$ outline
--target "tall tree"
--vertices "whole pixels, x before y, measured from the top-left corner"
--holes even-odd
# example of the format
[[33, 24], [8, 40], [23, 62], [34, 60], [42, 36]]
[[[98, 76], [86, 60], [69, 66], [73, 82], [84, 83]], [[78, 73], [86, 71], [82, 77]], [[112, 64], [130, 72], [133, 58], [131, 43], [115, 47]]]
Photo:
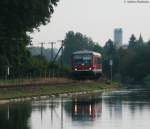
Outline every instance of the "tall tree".
[[139, 39], [137, 41], [137, 48], [142, 47], [144, 45], [144, 41], [142, 35], [140, 33]]
[[110, 64], [109, 66], [110, 60], [113, 60], [113, 68], [114, 66], [113, 70], [117, 70], [115, 69], [116, 67], [116, 49], [114, 43], [110, 38], [106, 43], [103, 49], [103, 70], [104, 74], [108, 77], [110, 77]]
[[5, 64], [1, 66], [0, 65], [1, 68], [7, 65], [12, 65], [14, 69], [18, 68], [28, 61], [29, 55], [30, 55], [26, 48], [26, 46], [30, 43], [31, 39], [27, 32], [33, 32], [35, 28], [36, 29], [40, 29], [38, 27], [41, 25], [46, 25], [49, 21], [50, 23], [50, 18], [52, 14], [54, 11], [54, 6], [56, 6], [59, 0], [1, 0], [0, 3], [0, 54], [1, 58], [7, 58], [4, 60], [7, 60]]
[[136, 48], [136, 45], [137, 41], [135, 36], [133, 35], [135, 34], [132, 34], [129, 41], [129, 46], [127, 47], [132, 49]]
[[71, 64], [71, 56], [73, 52], [80, 50], [88, 50], [100, 52], [101, 51], [101, 47], [98, 45], [99, 44], [95, 42], [90, 38], [78, 32], [76, 33], [72, 32], [74, 31], [69, 31], [66, 35], [64, 42], [65, 47], [64, 49], [63, 56], [63, 60], [65, 64], [66, 65]]
[[104, 55], [107, 55], [107, 58], [112, 59], [114, 54], [115, 54], [116, 48], [115, 50], [115, 46], [112, 40], [110, 38], [106, 43], [104, 47], [104, 51], [106, 54]]

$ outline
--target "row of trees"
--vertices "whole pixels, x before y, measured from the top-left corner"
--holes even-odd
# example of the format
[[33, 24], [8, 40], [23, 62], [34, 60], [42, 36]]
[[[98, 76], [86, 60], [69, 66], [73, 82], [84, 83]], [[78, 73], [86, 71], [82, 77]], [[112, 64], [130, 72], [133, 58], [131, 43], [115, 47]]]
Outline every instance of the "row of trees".
[[110, 70], [109, 61], [113, 59], [113, 77], [114, 79], [129, 83], [142, 82], [149, 79], [150, 77], [150, 67], [149, 69], [150, 63], [150, 41], [146, 42], [144, 42], [142, 37], [141, 34], [138, 40], [134, 35], [131, 35], [128, 46], [124, 47], [117, 48], [112, 40], [108, 40], [105, 45], [104, 47], [99, 46], [99, 44], [95, 42], [90, 38], [77, 32], [77, 33], [70, 31], [66, 34], [66, 37], [64, 41], [65, 49], [64, 47], [63, 57], [64, 65], [69, 66], [71, 58], [71, 54], [75, 51], [79, 50], [83, 50], [85, 49], [94, 51], [102, 53], [103, 57], [103, 71], [104, 75], [108, 78], [110, 78]]
[[[1, 49], [0, 60], [0, 74], [1, 78], [4, 78], [7, 73], [7, 66], [9, 66], [11, 75], [10, 76], [15, 78], [19, 76], [20, 77], [30, 76], [34, 77], [39, 76], [54, 76], [54, 74], [60, 76], [65, 75], [69, 75], [69, 72], [71, 68], [71, 56], [74, 51], [81, 50], [89, 50], [98, 52], [102, 53], [103, 57], [103, 71], [104, 75], [108, 78], [110, 78], [110, 68], [109, 61], [113, 59], [113, 79], [121, 81], [130, 83], [141, 82], [145, 82], [149, 83], [150, 77], [150, 68], [149, 70], [150, 62], [150, 56], [149, 58], [150, 50], [150, 41], [146, 42], [144, 42], [142, 37], [141, 34], [138, 40], [134, 35], [131, 35], [131, 37], [129, 41], [129, 45], [125, 48], [121, 47], [119, 49], [115, 46], [113, 41], [112, 40], [108, 40], [105, 45], [106, 46], [102, 47], [96, 42], [95, 42], [90, 38], [78, 32], [76, 33], [72, 31], [69, 31], [66, 35], [66, 36], [64, 40], [64, 49], [62, 55], [63, 65], [63, 69], [61, 65], [57, 65], [52, 62], [47, 61], [44, 57], [40, 55], [32, 56], [31, 55], [26, 46], [19, 40], [13, 40], [8, 46], [8, 41], [4, 46], [7, 44], [8, 48], [3, 49], [3, 44], [4, 42], [0, 45]], [[58, 59], [58, 64], [61, 64], [61, 59]]]
[[114, 72], [114, 77], [124, 82], [128, 82], [133, 83], [138, 82], [136, 83], [143, 82], [144, 82], [145, 78], [146, 78], [149, 76], [150, 72], [150, 67], [149, 69], [150, 63], [150, 56], [149, 58], [150, 50], [150, 42], [144, 42], [142, 37], [141, 34], [139, 38], [138, 41], [134, 35], [131, 35], [131, 37], [129, 41], [129, 45], [125, 48], [116, 49], [113, 42], [110, 40], [108, 41], [104, 47], [103, 56], [104, 54], [104, 69], [107, 76], [109, 74], [108, 70], [108, 66], [105, 64], [108, 64], [109, 59], [112, 59], [114, 62], [113, 68]]

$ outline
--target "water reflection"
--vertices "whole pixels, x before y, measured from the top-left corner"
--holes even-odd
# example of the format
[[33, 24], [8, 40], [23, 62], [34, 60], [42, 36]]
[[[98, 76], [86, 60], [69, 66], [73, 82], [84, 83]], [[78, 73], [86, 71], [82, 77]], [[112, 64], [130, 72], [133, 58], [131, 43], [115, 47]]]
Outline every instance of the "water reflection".
[[129, 91], [125, 91], [117, 92], [111, 92], [113, 93], [109, 94], [109, 98], [106, 93], [104, 96], [103, 99], [107, 105], [110, 109], [111, 111], [111, 108], [115, 108], [113, 109], [117, 111], [116, 112], [115, 114], [119, 114], [121, 117], [122, 107], [125, 106], [123, 107], [127, 106], [132, 114], [133, 114], [138, 110], [140, 110], [142, 113], [142, 110], [144, 110], [148, 108], [150, 108], [150, 91], [148, 90], [133, 90]]
[[[67, 112], [73, 115], [71, 115], [73, 121], [93, 121], [98, 117], [100, 117], [102, 110], [102, 98], [100, 94], [98, 98], [98, 96], [91, 95], [89, 96], [82, 96], [78, 97], [76, 96], [72, 98], [72, 101], [68, 102], [65, 107], [66, 111]], [[70, 110], [68, 110], [68, 109], [70, 105]]]
[[134, 129], [132, 128], [140, 129], [144, 129], [150, 126], [149, 118], [150, 114], [150, 91], [138, 90], [134, 90], [132, 91], [124, 91], [114, 92], [102, 94], [82, 96], [75, 96], [67, 98], [51, 98], [47, 100], [43, 100], [27, 102], [17, 103], [12, 103], [4, 105], [0, 105], [0, 129], [84, 129], [82, 128], [91, 129], [97, 129], [101, 128], [106, 129]]
[[29, 124], [28, 126], [28, 121], [30, 117], [31, 113], [31, 105], [28, 103], [21, 103], [17, 104], [12, 104], [4, 105], [0, 105], [0, 124], [1, 122], [0, 127], [2, 129], [30, 129]]
[[118, 96], [113, 97], [104, 98], [104, 100], [103, 100], [105, 104], [107, 109], [108, 109], [110, 117], [110, 118], [115, 119], [122, 119], [122, 97]]

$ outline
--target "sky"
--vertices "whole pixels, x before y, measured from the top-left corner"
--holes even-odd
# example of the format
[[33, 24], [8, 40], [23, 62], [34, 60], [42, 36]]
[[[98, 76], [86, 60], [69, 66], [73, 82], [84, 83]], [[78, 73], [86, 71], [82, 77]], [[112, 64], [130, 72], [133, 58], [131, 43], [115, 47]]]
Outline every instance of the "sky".
[[[31, 33], [31, 37], [33, 37], [33, 44], [35, 44], [39, 42], [57, 42], [59, 45], [58, 40], [62, 40], [65, 38], [65, 34], [69, 31], [72, 30], [75, 32], [79, 32], [93, 39], [93, 41], [97, 42], [102, 46], [105, 44], [108, 39], [112, 39], [113, 41], [113, 32], [115, 28], [122, 28], [123, 30], [123, 43], [126, 44], [130, 38], [131, 34], [136, 34], [134, 35], [138, 38], [140, 34], [141, 33], [145, 41], [149, 40], [150, 38], [150, 4], [149, 0], [140, 0], [143, 1], [149, 1], [146, 3], [141, 3], [137, 2], [132, 3], [128, 3], [128, 1], [132, 1], [130, 0], [60, 0], [57, 7], [55, 7], [55, 11], [51, 18], [51, 22], [45, 26], [41, 26], [40, 28], [40, 32], [36, 31], [32, 34]], [[131, 0], [133, 1], [137, 1], [138, 0]]]

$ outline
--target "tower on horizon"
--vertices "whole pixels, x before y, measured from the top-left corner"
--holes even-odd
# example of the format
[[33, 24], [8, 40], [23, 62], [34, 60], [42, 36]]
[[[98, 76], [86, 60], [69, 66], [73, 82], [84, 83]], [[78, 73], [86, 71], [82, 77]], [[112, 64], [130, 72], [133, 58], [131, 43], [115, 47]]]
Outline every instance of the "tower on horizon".
[[121, 47], [123, 43], [123, 32], [122, 28], [118, 28], [114, 29], [114, 43], [117, 48]]

